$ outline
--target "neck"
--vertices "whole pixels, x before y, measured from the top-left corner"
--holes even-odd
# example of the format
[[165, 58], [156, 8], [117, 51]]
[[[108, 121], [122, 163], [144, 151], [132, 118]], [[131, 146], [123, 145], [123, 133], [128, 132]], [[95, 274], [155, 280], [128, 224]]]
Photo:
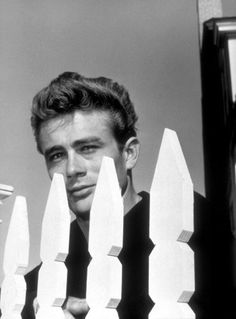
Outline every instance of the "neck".
[[123, 195], [124, 211], [124, 215], [126, 215], [132, 208], [133, 207], [141, 200], [141, 198], [137, 193], [134, 188], [132, 180], [128, 175], [128, 180], [127, 184], [126, 189]]
[[88, 242], [89, 228], [89, 219], [87, 219], [85, 220], [77, 216], [76, 219], [77, 222], [85, 237]]

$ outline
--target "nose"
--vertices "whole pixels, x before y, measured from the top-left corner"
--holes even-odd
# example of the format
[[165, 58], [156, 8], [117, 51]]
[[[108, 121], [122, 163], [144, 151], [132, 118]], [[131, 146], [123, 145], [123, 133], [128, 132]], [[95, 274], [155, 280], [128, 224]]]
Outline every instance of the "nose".
[[68, 154], [66, 169], [66, 172], [67, 178], [71, 178], [75, 176], [85, 176], [87, 171], [86, 168], [85, 160], [78, 154], [74, 152], [72, 152]]

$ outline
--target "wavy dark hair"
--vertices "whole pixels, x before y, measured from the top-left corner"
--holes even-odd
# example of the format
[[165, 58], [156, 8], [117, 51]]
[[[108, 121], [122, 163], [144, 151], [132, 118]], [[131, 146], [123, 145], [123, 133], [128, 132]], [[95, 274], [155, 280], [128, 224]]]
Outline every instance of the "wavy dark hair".
[[73, 113], [77, 110], [85, 112], [100, 111], [110, 112], [111, 126], [114, 136], [120, 147], [122, 147], [130, 136], [136, 136], [136, 128], [137, 116], [135, 112], [133, 104], [130, 99], [128, 91], [121, 85], [108, 78], [103, 77], [93, 78], [88, 78], [74, 72], [64, 72], [55, 79], [46, 87], [37, 93], [33, 99], [31, 114], [31, 123], [39, 152], [42, 153], [40, 146], [39, 136], [41, 125], [44, 122], [63, 114]]

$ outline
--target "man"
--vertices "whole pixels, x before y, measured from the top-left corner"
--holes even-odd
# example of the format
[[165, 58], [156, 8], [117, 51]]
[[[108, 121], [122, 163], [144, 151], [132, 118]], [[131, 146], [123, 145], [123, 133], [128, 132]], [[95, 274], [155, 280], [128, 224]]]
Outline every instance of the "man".
[[[103, 156], [113, 157], [124, 202], [124, 228], [123, 249], [119, 258], [123, 266], [122, 283], [122, 300], [117, 309], [121, 319], [146, 318], [151, 306], [151, 302], [148, 296], [148, 257], [151, 247], [148, 232], [149, 219], [148, 214], [148, 195], [144, 192], [137, 194], [132, 181], [132, 171], [137, 161], [139, 153], [139, 142], [136, 135], [136, 127], [137, 117], [133, 105], [125, 88], [112, 80], [103, 77], [97, 78], [87, 78], [76, 73], [65, 72], [52, 81], [48, 86], [40, 91], [33, 100], [31, 123], [33, 128], [38, 150], [44, 156], [50, 179], [54, 173], [63, 173], [70, 208], [76, 216], [76, 220], [71, 224], [69, 255], [66, 261], [66, 265], [68, 269], [67, 292], [67, 299], [64, 306], [65, 318], [80, 318], [88, 312], [89, 308], [86, 302], [86, 278], [89, 259], [88, 249], [89, 215], [99, 172]], [[37, 309], [36, 293], [37, 289], [37, 276], [40, 265], [26, 276], [27, 286], [27, 302], [22, 314], [24, 319], [34, 318], [34, 313]]]

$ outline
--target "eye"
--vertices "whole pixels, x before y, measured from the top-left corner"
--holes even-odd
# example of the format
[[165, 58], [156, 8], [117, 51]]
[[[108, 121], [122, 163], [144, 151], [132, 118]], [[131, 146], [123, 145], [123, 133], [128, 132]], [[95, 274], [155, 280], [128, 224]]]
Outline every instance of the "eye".
[[48, 157], [48, 161], [51, 162], [58, 162], [63, 158], [64, 154], [63, 152], [55, 152], [57, 153], [50, 154]]
[[98, 146], [96, 145], [91, 144], [89, 145], [85, 145], [81, 146], [80, 151], [81, 152], [85, 154], [89, 154], [93, 153], [97, 150]]

